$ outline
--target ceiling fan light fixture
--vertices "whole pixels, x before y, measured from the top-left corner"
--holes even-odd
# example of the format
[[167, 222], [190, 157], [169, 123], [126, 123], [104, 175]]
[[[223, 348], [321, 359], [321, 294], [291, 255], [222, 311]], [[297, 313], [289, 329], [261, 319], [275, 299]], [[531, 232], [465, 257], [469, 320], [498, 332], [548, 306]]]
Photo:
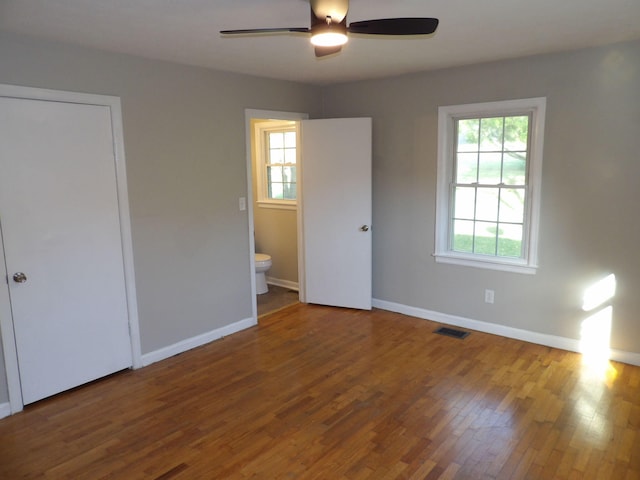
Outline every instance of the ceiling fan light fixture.
[[315, 46], [326, 47], [341, 46], [347, 43], [348, 37], [344, 33], [329, 32], [322, 33], [316, 34], [311, 37], [311, 43]]
[[344, 22], [338, 23], [331, 23], [331, 17], [327, 17], [326, 22], [316, 24], [311, 27], [311, 44], [318, 47], [335, 47], [344, 45], [348, 41], [346, 24]]

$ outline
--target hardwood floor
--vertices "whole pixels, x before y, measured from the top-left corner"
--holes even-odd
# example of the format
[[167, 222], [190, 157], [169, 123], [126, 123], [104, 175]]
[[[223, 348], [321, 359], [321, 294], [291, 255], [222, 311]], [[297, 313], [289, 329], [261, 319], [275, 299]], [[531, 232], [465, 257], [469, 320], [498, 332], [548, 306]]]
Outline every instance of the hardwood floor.
[[261, 319], [261, 325], [137, 371], [127, 371], [27, 407], [25, 412], [0, 420], [0, 478], [148, 479], [526, 479], [640, 479], [640, 367], [611, 362], [606, 371], [595, 372], [583, 365], [581, 355], [475, 332], [463, 340], [433, 334], [435, 323], [378, 310], [367, 312], [298, 304]]

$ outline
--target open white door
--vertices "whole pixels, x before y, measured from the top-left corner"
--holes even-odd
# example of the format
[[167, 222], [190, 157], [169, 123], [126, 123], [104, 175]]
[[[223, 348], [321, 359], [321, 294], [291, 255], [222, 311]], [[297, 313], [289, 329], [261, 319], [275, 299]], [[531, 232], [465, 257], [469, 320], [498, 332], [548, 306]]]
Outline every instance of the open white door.
[[302, 227], [304, 250], [304, 302], [370, 310], [372, 297], [371, 187], [372, 125], [370, 118], [347, 118], [340, 119], [305, 120], [301, 122], [302, 172]]

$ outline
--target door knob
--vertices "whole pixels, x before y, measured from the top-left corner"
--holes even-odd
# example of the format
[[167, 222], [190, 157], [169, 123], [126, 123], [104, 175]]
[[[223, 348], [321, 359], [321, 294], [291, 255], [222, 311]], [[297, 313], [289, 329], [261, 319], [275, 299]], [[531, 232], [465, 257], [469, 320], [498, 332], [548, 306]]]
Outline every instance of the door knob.
[[369, 230], [369, 226], [367, 225], [363, 225], [360, 227], [360, 231], [365, 232], [367, 232]]
[[18, 272], [13, 275], [13, 280], [17, 283], [23, 283], [27, 281], [27, 277], [24, 273], [20, 272]]

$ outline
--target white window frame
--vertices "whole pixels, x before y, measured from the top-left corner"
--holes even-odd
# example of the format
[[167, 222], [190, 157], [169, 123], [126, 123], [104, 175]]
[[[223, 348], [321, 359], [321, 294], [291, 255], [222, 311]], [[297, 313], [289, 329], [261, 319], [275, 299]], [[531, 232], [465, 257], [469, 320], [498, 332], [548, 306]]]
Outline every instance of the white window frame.
[[[538, 267], [538, 244], [541, 180], [546, 102], [546, 97], [448, 106], [441, 106], [438, 110], [438, 148], [435, 251], [434, 255], [436, 262], [506, 271], [518, 273], [535, 274]], [[521, 114], [531, 115], [529, 146], [529, 157], [527, 163], [527, 175], [526, 198], [523, 243], [524, 258], [513, 258], [452, 251], [450, 245], [452, 209], [453, 201], [450, 194], [454, 171], [455, 123], [456, 119], [519, 115]]]
[[[266, 170], [267, 166], [267, 150], [268, 146], [264, 138], [268, 132], [279, 131], [292, 128], [296, 133], [296, 169], [299, 170], [300, 161], [299, 130], [299, 122], [284, 120], [274, 120], [272, 121], [256, 123], [254, 130], [255, 137], [254, 137], [256, 157], [257, 203], [259, 207], [264, 208], [284, 209], [293, 210], [297, 209], [297, 200], [273, 199], [268, 196], [267, 174]], [[299, 197], [299, 182], [296, 181], [297, 191], [297, 197]], [[299, 172], [297, 172], [297, 177], [299, 176]]]

